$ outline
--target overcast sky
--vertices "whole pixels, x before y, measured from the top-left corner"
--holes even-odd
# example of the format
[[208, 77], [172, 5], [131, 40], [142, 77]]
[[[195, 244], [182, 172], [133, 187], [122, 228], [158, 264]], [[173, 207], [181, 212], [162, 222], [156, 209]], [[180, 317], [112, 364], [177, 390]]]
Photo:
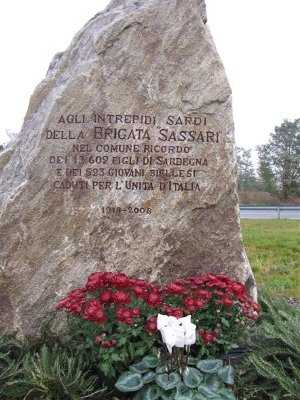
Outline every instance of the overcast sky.
[[[300, 117], [299, 103], [300, 83], [300, 54], [299, 50], [300, 28], [299, 18], [300, 14], [300, 0], [206, 0], [209, 26], [216, 45], [224, 64], [233, 92], [236, 145], [254, 149], [256, 145], [266, 143], [275, 125], [280, 125], [284, 118], [293, 119]], [[44, 78], [53, 55], [66, 49], [75, 33], [91, 18], [108, 4], [109, 0], [88, 0], [84, 1], [64, 0], [10, 0], [2, 3], [0, 18], [0, 46], [2, 55], [0, 79], [1, 97], [0, 143], [7, 141], [6, 129], [16, 133], [20, 130], [27, 108], [30, 96], [38, 83]]]

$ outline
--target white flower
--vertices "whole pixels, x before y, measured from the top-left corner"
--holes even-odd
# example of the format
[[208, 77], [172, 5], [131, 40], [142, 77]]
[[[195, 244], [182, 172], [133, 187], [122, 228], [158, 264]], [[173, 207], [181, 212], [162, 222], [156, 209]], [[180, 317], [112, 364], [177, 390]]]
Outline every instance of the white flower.
[[162, 339], [171, 354], [173, 346], [182, 348], [185, 346], [189, 346], [195, 343], [196, 339], [196, 325], [191, 322], [191, 315], [182, 318], [176, 319], [175, 317], [158, 314], [157, 319], [157, 329], [161, 331]]

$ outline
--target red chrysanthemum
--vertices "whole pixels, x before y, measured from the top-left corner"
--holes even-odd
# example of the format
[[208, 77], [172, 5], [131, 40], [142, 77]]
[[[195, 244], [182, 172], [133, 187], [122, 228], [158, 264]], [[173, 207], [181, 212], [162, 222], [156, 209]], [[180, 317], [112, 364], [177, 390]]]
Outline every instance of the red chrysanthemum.
[[157, 317], [154, 317], [154, 316], [150, 318], [147, 322], [145, 326], [146, 330], [151, 333], [155, 333], [157, 330]]
[[131, 302], [131, 298], [129, 294], [123, 291], [120, 290], [113, 293], [113, 300], [115, 304], [129, 304]]
[[181, 285], [174, 282], [173, 282], [169, 284], [165, 286], [164, 286], [163, 290], [169, 292], [179, 295], [187, 295], [189, 294], [189, 290], [186, 289], [182, 286]]
[[201, 309], [205, 307], [207, 303], [205, 300], [201, 299], [194, 299], [194, 305], [196, 308], [200, 308]]
[[183, 303], [186, 307], [190, 308], [190, 307], [195, 305], [194, 300], [195, 302], [195, 299], [191, 297], [188, 297], [184, 299]]
[[122, 273], [117, 273], [117, 275], [116, 273], [112, 279], [111, 277], [111, 281], [113, 285], [117, 288], [124, 288], [129, 286], [130, 282], [130, 280], [126, 274]]
[[135, 284], [131, 286], [131, 290], [133, 293], [135, 297], [139, 298], [143, 298], [145, 295], [146, 291], [144, 286], [137, 284]]
[[173, 316], [178, 319], [183, 317], [184, 313], [184, 311], [182, 307], [175, 308], [167, 306], [163, 306], [162, 308], [164, 312], [168, 314], [168, 316]]
[[211, 292], [207, 291], [209, 290], [200, 289], [198, 290], [196, 290], [194, 294], [196, 295], [194, 296], [198, 296], [206, 299], [209, 300], [212, 296]]
[[99, 296], [100, 303], [105, 304], [103, 305], [108, 305], [112, 303], [113, 301], [113, 292], [110, 290], [104, 290]]
[[146, 304], [152, 307], [154, 307], [159, 306], [162, 302], [162, 298], [160, 294], [156, 292], [149, 292], [145, 300]]
[[96, 272], [94, 273], [93, 273], [89, 276], [86, 284], [85, 289], [89, 291], [95, 291], [98, 289], [102, 288], [104, 285], [104, 273]]
[[80, 315], [82, 311], [83, 307], [85, 303], [85, 291], [82, 289], [74, 289], [68, 293], [68, 298], [67, 296], [64, 300], [63, 298], [58, 304], [57, 302], [56, 309], [58, 310], [65, 309], [68, 313], [73, 314]]
[[99, 303], [97, 300], [92, 300], [88, 302], [86, 306], [85, 311], [83, 318], [85, 320], [90, 320], [99, 324], [101, 324], [105, 323], [106, 319], [104, 312]]
[[139, 307], [134, 307], [133, 309], [132, 307], [131, 313], [132, 311], [132, 316], [134, 317], [138, 317], [141, 316], [141, 311]]
[[226, 295], [222, 297], [221, 302], [228, 307], [232, 307], [234, 303], [234, 301], [228, 296]]
[[235, 296], [240, 297], [246, 295], [246, 289], [244, 285], [240, 282], [236, 281], [233, 281], [230, 283], [229, 290], [232, 291]]

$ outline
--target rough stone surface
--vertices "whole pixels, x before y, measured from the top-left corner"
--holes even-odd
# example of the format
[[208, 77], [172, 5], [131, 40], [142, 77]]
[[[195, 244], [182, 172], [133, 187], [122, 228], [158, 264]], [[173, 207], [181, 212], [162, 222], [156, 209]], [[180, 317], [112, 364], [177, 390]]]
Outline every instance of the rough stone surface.
[[[225, 273], [245, 283], [251, 292], [256, 291], [253, 276], [243, 248], [239, 222], [235, 175], [234, 132], [231, 105], [231, 93], [223, 67], [215, 48], [207, 24], [204, 0], [115, 0], [102, 12], [89, 21], [75, 37], [66, 51], [55, 56], [44, 79], [33, 93], [20, 135], [13, 147], [1, 154], [1, 207], [0, 240], [1, 262], [0, 291], [1, 324], [24, 335], [35, 335], [42, 318], [69, 289], [83, 285], [88, 274], [94, 271], [123, 271], [132, 275], [162, 282], [192, 274]], [[110, 151], [103, 151], [103, 145], [135, 145], [135, 151], [107, 147]], [[143, 176], [125, 176], [139, 170]], [[94, 123], [93, 114], [100, 115], [100, 120]], [[120, 136], [114, 139], [115, 128]], [[150, 145], [157, 146], [151, 153]], [[186, 165], [197, 161], [199, 165]], [[150, 174], [161, 173], [158, 178]], [[184, 148], [188, 153], [179, 153]], [[123, 176], [110, 176], [115, 173]]]

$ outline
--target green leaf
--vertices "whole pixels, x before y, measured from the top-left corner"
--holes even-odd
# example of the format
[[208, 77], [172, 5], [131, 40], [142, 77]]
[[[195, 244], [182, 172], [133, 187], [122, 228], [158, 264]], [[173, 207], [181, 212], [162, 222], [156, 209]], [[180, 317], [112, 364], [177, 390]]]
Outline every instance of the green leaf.
[[118, 340], [118, 344], [121, 345], [125, 345], [127, 343], [127, 339], [126, 336], [121, 336]]
[[187, 367], [184, 372], [183, 375], [183, 381], [186, 386], [192, 389], [197, 388], [203, 379], [203, 375], [195, 368], [189, 367]]
[[162, 363], [164, 364], [159, 364], [157, 367], [155, 372], [159, 374], [165, 373], [168, 372], [168, 365], [171, 369], [170, 363], [169, 365], [166, 363]]
[[131, 358], [134, 359], [135, 357], [135, 349], [134, 345], [130, 342], [128, 342], [128, 350]]
[[161, 396], [161, 390], [157, 385], [153, 385], [153, 386], [148, 387], [145, 391], [144, 395], [143, 400], [152, 400], [159, 399]]
[[135, 352], [136, 356], [139, 357], [139, 356], [142, 357], [144, 355], [145, 351], [144, 347], [140, 347], [142, 348], [137, 348]]
[[204, 398], [209, 399], [213, 399], [218, 398], [218, 394], [216, 392], [206, 385], [201, 385], [198, 387], [198, 391], [200, 395], [207, 396]]
[[208, 399], [204, 396], [200, 394], [195, 394], [192, 398], [192, 400], [205, 400]]
[[204, 381], [205, 385], [209, 386], [212, 390], [217, 391], [220, 385], [220, 379], [217, 374], [207, 374]]
[[175, 399], [177, 400], [181, 398], [188, 398], [190, 399], [192, 395], [192, 390], [190, 389], [181, 381], [176, 387], [176, 394]]
[[99, 369], [102, 371], [105, 376], [109, 376], [110, 374], [111, 368], [110, 364], [107, 363], [107, 362], [103, 362], [105, 363], [101, 363], [99, 366]]
[[222, 368], [223, 363], [222, 360], [216, 359], [207, 359], [205, 360], [200, 360], [196, 365], [197, 368], [201, 371], [207, 373], [213, 373], [218, 372], [219, 369]]
[[153, 356], [147, 356], [143, 358], [143, 363], [144, 363], [146, 367], [151, 368], [156, 368], [158, 364], [158, 360], [157, 357]]
[[117, 361], [121, 361], [122, 357], [118, 354], [116, 353], [112, 353], [111, 356], [111, 360], [116, 362]]
[[188, 365], [192, 365], [192, 366], [196, 365], [199, 360], [198, 358], [190, 357], [188, 357]]
[[140, 390], [143, 386], [144, 384], [141, 377], [141, 374], [136, 372], [127, 371], [123, 373], [122, 373], [118, 379], [115, 385], [115, 386], [119, 391], [124, 392], [130, 392]]
[[174, 400], [176, 395], [176, 389], [171, 389], [173, 390], [165, 391], [161, 391], [161, 398], [164, 400]]
[[133, 398], [133, 400], [144, 400], [145, 387], [144, 387], [136, 393], [135, 394]]
[[218, 391], [218, 393], [219, 395], [222, 400], [236, 400], [236, 399], [233, 393], [229, 389], [223, 388]]
[[157, 375], [155, 379], [156, 383], [165, 390], [169, 390], [172, 389], [177, 386], [177, 385], [181, 380], [181, 379], [178, 373], [174, 372], [173, 372], [169, 374], [166, 373]]
[[142, 374], [148, 372], [149, 370], [149, 369], [142, 360], [141, 362], [139, 362], [130, 366], [129, 369], [130, 371], [137, 372]]
[[230, 327], [230, 324], [227, 319], [223, 318], [221, 318], [221, 321], [224, 326], [229, 327]]
[[153, 382], [155, 379], [156, 373], [152, 371], [147, 372], [144, 376], [143, 374], [142, 379], [145, 385], [146, 384]]
[[223, 367], [218, 371], [218, 375], [221, 380], [225, 383], [232, 385], [234, 384], [234, 371], [232, 366], [228, 365]]

